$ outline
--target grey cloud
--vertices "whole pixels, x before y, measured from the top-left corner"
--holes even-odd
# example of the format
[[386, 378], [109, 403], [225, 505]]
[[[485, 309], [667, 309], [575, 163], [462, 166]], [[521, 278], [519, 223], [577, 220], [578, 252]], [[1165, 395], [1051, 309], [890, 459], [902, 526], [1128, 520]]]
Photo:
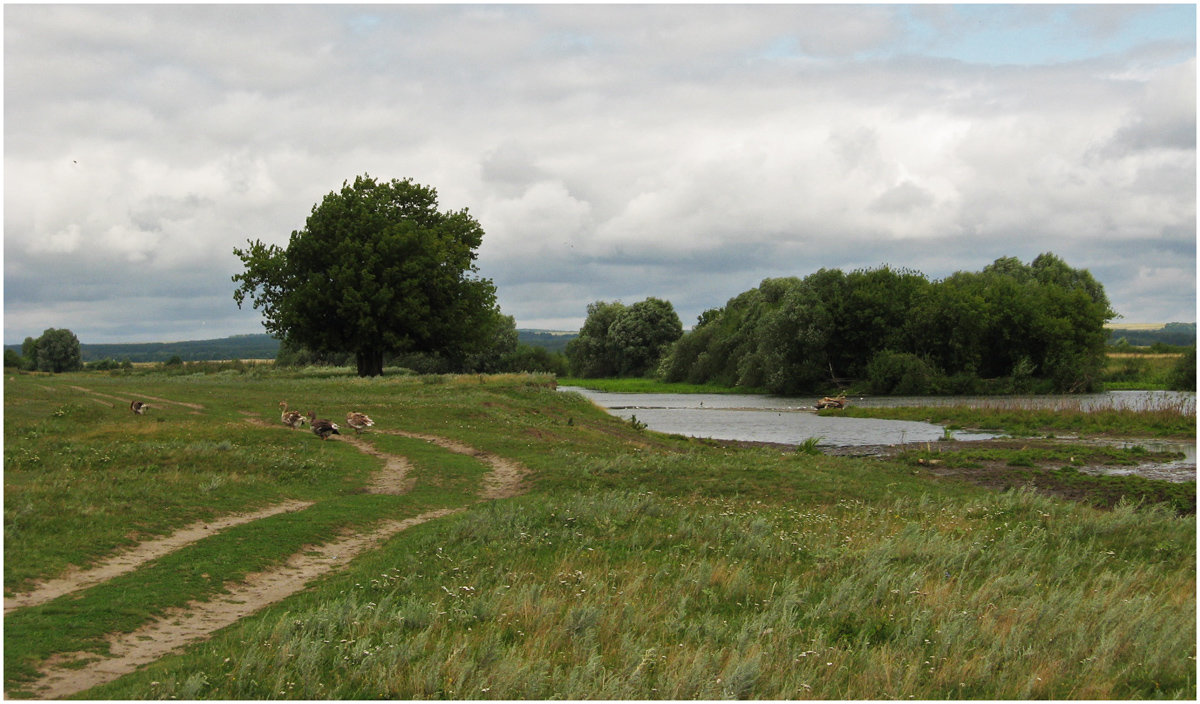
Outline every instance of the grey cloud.
[[927, 190], [909, 181], [906, 181], [888, 190], [871, 202], [869, 208], [876, 212], [894, 214], [902, 214], [934, 204], [934, 196]]
[[[954, 33], [975, 32], [958, 8], [938, 6], [388, 6], [14, 6], [5, 9], [5, 311], [86, 309], [85, 330], [115, 334], [103, 311], [172, 298], [212, 301], [220, 317], [257, 332], [257, 315], [231, 307], [232, 249], [251, 237], [282, 245], [323, 195], [357, 174], [413, 179], [437, 187], [444, 208], [470, 207], [486, 231], [479, 272], [496, 281], [505, 312], [524, 320], [581, 320], [590, 300], [658, 296], [672, 300], [686, 320], [769, 277], [889, 263], [938, 275], [979, 268], [1000, 255], [1029, 259], [1049, 249], [1076, 266], [1103, 263], [1095, 251], [1133, 268], [1161, 271], [1195, 246], [1195, 41], [1148, 41], [1055, 64], [984, 65], [953, 55]], [[1130, 312], [1159, 310], [1154, 279], [1105, 270], [1111, 296]], [[1096, 43], [1120, 29], [1109, 11], [1084, 5], [1059, 15]], [[998, 5], [987, 12], [995, 23], [1038, 28], [1053, 12]], [[1194, 278], [1163, 276], [1194, 297]], [[55, 271], [70, 272], [76, 282], [50, 287]], [[21, 317], [6, 316], [6, 335], [29, 334], [13, 326]]]

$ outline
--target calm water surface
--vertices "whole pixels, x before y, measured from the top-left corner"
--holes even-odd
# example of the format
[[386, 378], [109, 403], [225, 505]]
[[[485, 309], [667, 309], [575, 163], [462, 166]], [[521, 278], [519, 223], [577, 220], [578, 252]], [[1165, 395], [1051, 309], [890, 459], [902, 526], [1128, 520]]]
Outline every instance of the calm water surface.
[[[593, 391], [576, 387], [559, 387], [564, 391], [578, 392], [615, 415], [627, 419], [635, 417], [654, 431], [706, 438], [798, 444], [810, 438], [820, 438], [820, 445], [842, 446], [894, 444], [933, 441], [945, 436], [943, 427], [928, 423], [910, 421], [819, 416], [811, 411], [818, 398], [731, 394], [614, 393]], [[953, 437], [962, 440], [994, 438], [995, 434], [954, 431]]]
[[[654, 431], [704, 438], [798, 444], [810, 438], [819, 438], [819, 445], [844, 447], [938, 441], [947, 431], [940, 425], [910, 421], [819, 416], [811, 411], [818, 397], [783, 397], [763, 395], [719, 394], [623, 393], [593, 391], [577, 387], [559, 387], [563, 391], [577, 392], [621, 418], [635, 418]], [[1117, 391], [1100, 394], [1062, 396], [954, 397], [851, 397], [851, 404], [865, 406], [915, 406], [964, 405], [996, 407], [1084, 409], [1127, 408], [1138, 410], [1178, 409], [1195, 414], [1195, 392]], [[1175, 451], [1185, 454], [1180, 461], [1125, 469], [1097, 468], [1093, 471], [1108, 473], [1131, 473], [1176, 481], [1195, 481], [1196, 443], [1166, 443], [1154, 439], [1118, 443], [1140, 445], [1154, 451]], [[1000, 435], [955, 430], [951, 437], [960, 441], [991, 439]]]

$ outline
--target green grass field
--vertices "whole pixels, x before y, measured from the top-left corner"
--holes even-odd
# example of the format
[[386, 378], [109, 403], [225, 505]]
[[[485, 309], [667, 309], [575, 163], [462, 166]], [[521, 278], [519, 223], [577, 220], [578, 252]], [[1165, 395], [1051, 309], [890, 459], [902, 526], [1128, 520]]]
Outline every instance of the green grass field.
[[[189, 525], [297, 500], [307, 507], [227, 528], [115, 577], [45, 602], [5, 612], [5, 691], [10, 697], [34, 694], [40, 672], [73, 657], [81, 670], [113, 653], [113, 634], [134, 633], [173, 609], [217, 599], [246, 579], [339, 537], [436, 510], [458, 511], [405, 529], [290, 595], [132, 673], [76, 694], [96, 699], [363, 699], [384, 698], [523, 699], [1196, 698], [1195, 519], [1157, 506], [1098, 508], [1021, 491], [1002, 492], [935, 477], [909, 462], [855, 459], [761, 448], [735, 448], [643, 431], [537, 376], [392, 376], [366, 380], [338, 374], [250, 369], [244, 373], [8, 375], [5, 385], [5, 597]], [[278, 401], [340, 422], [348, 410], [366, 411], [377, 423], [356, 446], [351, 435], [326, 441], [279, 424]], [[529, 470], [518, 496], [482, 500], [490, 458], [504, 458]], [[407, 458], [411, 489], [384, 495], [366, 490], [386, 456]], [[131, 398], [149, 399], [147, 416], [129, 413]], [[400, 434], [436, 436], [443, 446]]]

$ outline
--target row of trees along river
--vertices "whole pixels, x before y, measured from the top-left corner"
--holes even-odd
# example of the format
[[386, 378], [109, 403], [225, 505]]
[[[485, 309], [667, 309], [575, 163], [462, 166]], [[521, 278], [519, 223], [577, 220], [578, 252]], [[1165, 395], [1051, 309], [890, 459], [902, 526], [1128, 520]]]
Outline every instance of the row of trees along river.
[[[600, 301], [592, 304], [578, 338], [566, 348], [573, 375], [584, 377], [653, 375], [664, 381], [755, 388], [786, 395], [827, 391], [853, 381], [861, 391], [876, 394], [955, 394], [1095, 391], [1106, 361], [1107, 322], [1116, 317], [1102, 287], [1087, 270], [1073, 268], [1053, 253], [1044, 253], [1028, 264], [1011, 257], [998, 259], [978, 272], [960, 272], [934, 282], [918, 271], [886, 267], [848, 272], [826, 268], [803, 278], [773, 278], [729, 300], [724, 307], [703, 312], [694, 328], [685, 333], [669, 302], [653, 298], [628, 306]], [[1184, 364], [1194, 365], [1194, 350]]]

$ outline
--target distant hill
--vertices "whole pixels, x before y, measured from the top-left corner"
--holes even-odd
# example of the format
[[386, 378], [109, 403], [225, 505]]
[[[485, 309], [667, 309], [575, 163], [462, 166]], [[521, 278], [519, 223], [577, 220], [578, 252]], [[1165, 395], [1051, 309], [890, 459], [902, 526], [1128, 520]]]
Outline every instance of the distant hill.
[[[267, 334], [250, 334], [215, 339], [157, 343], [119, 343], [97, 344], [81, 343], [81, 358], [84, 363], [108, 359], [135, 362], [165, 362], [176, 356], [185, 361], [201, 361], [235, 359], [275, 359], [280, 341]], [[14, 349], [19, 353], [22, 345], [5, 345], [5, 349]]]
[[1123, 325], [1119, 323], [1109, 324], [1109, 344], [1114, 344], [1123, 338], [1132, 346], [1151, 346], [1157, 343], [1180, 346], [1194, 345], [1196, 341], [1196, 323], [1180, 323], [1175, 322], [1163, 324], [1133, 324]]
[[[135, 362], [165, 362], [176, 356], [185, 362], [236, 359], [275, 359], [279, 348], [279, 340], [267, 334], [249, 334], [214, 339], [156, 343], [115, 343], [97, 344], [81, 343], [81, 356], [84, 363], [108, 359]], [[518, 329], [518, 342], [537, 347], [542, 347], [552, 352], [563, 352], [568, 341], [579, 333], [531, 329]], [[21, 344], [11, 344], [4, 347], [20, 353]]]
[[518, 329], [518, 342], [524, 344], [545, 349], [553, 353], [563, 353], [568, 342], [578, 336], [578, 332], [557, 331], [533, 329]]

